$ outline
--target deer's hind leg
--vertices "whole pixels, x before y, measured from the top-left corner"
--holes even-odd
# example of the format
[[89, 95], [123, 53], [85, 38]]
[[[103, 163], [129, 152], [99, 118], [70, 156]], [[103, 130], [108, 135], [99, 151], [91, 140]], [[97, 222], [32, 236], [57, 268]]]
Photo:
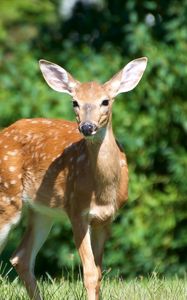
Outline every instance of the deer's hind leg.
[[3, 250], [5, 246], [8, 239], [8, 236], [12, 228], [19, 222], [21, 215], [21, 202], [19, 198], [17, 200], [19, 201], [15, 201], [16, 197], [12, 197], [8, 196], [1, 192], [0, 193], [0, 255]]
[[0, 254], [5, 246], [10, 230], [19, 222], [21, 216], [22, 204], [21, 195], [22, 191], [21, 168], [21, 155], [16, 149], [9, 147], [8, 140], [2, 140], [2, 134], [0, 137], [0, 146], [1, 144], [0, 151]]
[[15, 268], [17, 272], [24, 284], [31, 299], [35, 300], [39, 300], [41, 299], [36, 280], [34, 273], [34, 269], [35, 261], [37, 255], [39, 251], [46, 239], [52, 226], [52, 222], [51, 218], [45, 215], [36, 212], [29, 208], [29, 216], [28, 225], [26, 231], [22, 240], [19, 246], [13, 255], [10, 261]]

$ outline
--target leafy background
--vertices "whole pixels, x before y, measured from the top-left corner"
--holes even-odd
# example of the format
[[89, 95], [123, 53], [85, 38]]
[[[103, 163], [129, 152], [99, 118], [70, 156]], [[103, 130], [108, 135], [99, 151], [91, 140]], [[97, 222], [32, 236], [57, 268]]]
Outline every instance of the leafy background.
[[[104, 82], [128, 62], [132, 59], [147, 55], [149, 62], [145, 74], [138, 87], [132, 92], [118, 97], [114, 105], [113, 120], [114, 131], [124, 148], [128, 158], [130, 177], [128, 204], [121, 210], [112, 227], [112, 235], [106, 246], [104, 262], [104, 270], [110, 274], [118, 274], [127, 278], [139, 275], [143, 276], [155, 270], [162, 274], [182, 276], [186, 272], [187, 262], [187, 182], [186, 178], [187, 160], [187, 98], [187, 0], [163, 0], [120, 0], [116, 1], [110, 0], [96, 1], [90, 5], [90, 1], [78, 2], [70, 16], [66, 15], [63, 10], [63, 0], [13, 0], [1, 0], [0, 19], [0, 128], [7, 126], [19, 118], [32, 117], [51, 117], [69, 119], [74, 119], [68, 96], [56, 93], [48, 88], [39, 72], [38, 59], [44, 58], [59, 64], [71, 72], [78, 80], [85, 81], [95, 79]], [[65, 275], [73, 269], [78, 270], [80, 264], [73, 241], [69, 222], [65, 217], [62, 224], [56, 224], [38, 257], [36, 267], [38, 274], [49, 273], [53, 276]], [[12, 232], [10, 240], [3, 254], [3, 260], [7, 261], [23, 233], [25, 222], [24, 218], [22, 224]]]

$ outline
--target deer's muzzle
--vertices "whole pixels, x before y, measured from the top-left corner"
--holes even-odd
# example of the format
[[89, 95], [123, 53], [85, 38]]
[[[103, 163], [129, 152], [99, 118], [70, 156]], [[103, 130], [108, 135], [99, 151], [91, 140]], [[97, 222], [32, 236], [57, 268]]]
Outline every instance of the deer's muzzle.
[[90, 122], [84, 122], [80, 124], [79, 129], [81, 133], [85, 136], [90, 136], [95, 134], [97, 130], [97, 126], [94, 124]]

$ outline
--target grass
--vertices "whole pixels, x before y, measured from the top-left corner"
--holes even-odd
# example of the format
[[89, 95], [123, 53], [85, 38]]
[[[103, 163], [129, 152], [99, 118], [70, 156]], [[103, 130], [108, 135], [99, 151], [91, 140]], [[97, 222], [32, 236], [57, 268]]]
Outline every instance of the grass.
[[[126, 281], [119, 279], [109, 279], [105, 278], [102, 283], [101, 294], [101, 299], [104, 300], [187, 300], [187, 279], [172, 278], [174, 279], [159, 278], [158, 275], [153, 273], [153, 275], [147, 278], [142, 278]], [[42, 295], [45, 300], [55, 300], [59, 299], [68, 300], [86, 300], [86, 294], [81, 280], [55, 280], [48, 276], [48, 279], [43, 281], [39, 281], [40, 290]], [[0, 276], [0, 299], [3, 300], [30, 300], [29, 299], [25, 290], [17, 278], [14, 281], [10, 282], [7, 275]]]

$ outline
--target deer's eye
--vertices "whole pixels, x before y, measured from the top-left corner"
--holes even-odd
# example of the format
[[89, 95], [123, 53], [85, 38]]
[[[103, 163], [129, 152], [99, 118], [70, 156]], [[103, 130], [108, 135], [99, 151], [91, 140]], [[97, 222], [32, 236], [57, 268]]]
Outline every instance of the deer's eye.
[[73, 103], [73, 107], [75, 108], [79, 108], [79, 106], [78, 102], [74, 100]]
[[109, 105], [109, 101], [110, 100], [106, 99], [102, 101], [101, 105], [104, 106], [108, 106]]

